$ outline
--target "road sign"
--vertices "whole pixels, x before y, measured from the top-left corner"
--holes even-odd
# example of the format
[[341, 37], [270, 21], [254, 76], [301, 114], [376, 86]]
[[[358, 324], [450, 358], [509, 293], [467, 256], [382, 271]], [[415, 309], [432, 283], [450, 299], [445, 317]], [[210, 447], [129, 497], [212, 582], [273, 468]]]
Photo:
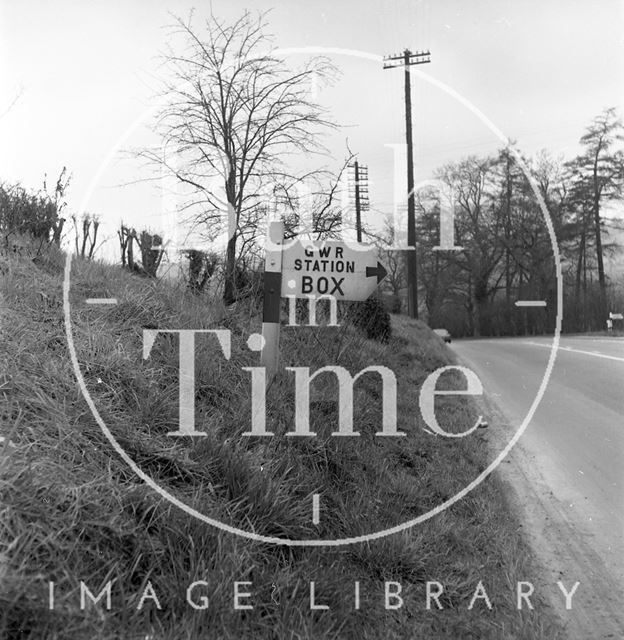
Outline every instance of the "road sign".
[[386, 268], [377, 260], [377, 253], [374, 246], [359, 244], [357, 248], [353, 248], [342, 242], [328, 241], [314, 245], [307, 241], [299, 240], [283, 251], [282, 258], [282, 296], [294, 296], [298, 298], [307, 298], [311, 296], [332, 295], [338, 300], [362, 301], [368, 298], [387, 274]]
[[609, 316], [611, 320], [612, 319], [616, 319], [620, 320], [624, 319], [624, 315], [621, 313], [616, 313], [610, 312]]

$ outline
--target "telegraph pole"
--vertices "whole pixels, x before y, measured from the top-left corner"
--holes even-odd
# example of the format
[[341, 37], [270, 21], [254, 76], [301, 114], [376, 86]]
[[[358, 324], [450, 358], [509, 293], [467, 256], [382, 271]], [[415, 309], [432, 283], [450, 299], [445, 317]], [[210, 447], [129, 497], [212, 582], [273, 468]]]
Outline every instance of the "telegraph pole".
[[356, 219], [356, 224], [357, 242], [361, 244], [361, 207], [360, 196], [359, 173], [359, 165], [356, 159], [354, 166], [355, 188], [355, 197]]
[[357, 159], [353, 165], [348, 166], [354, 169], [354, 192], [356, 219], [356, 224], [357, 242], [362, 243], [362, 233], [361, 212], [369, 209], [368, 192], [368, 166], [360, 165]]
[[409, 66], [430, 62], [430, 51], [412, 53], [409, 49], [405, 49], [402, 54], [384, 57], [384, 69], [405, 66], [405, 109], [407, 153], [408, 227], [407, 231], [408, 241], [407, 264], [408, 300], [408, 313], [413, 318], [418, 318], [418, 286], [416, 244], [415, 211], [413, 151], [411, 104], [411, 87]]

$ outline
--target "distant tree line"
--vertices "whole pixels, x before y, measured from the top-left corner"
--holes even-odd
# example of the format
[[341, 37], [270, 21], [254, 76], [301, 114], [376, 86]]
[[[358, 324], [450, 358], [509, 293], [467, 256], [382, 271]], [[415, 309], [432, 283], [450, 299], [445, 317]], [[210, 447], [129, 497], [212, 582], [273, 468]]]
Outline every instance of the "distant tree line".
[[[611, 282], [605, 270], [605, 257], [622, 248], [606, 241], [604, 208], [622, 199], [624, 180], [624, 155], [617, 145], [622, 139], [622, 125], [614, 109], [607, 109], [593, 121], [580, 141], [584, 151], [568, 162], [553, 159], [546, 151], [531, 159], [522, 158], [529, 175], [523, 169], [511, 148], [502, 149], [496, 156], [481, 158], [474, 156], [442, 166], [434, 176], [445, 188], [441, 190], [423, 190], [418, 194], [417, 229], [420, 282], [430, 325], [445, 326], [458, 335], [513, 335], [554, 331], [556, 317], [556, 276], [553, 247], [540, 205], [530, 182], [531, 178], [549, 213], [557, 240], [561, 259], [564, 298], [563, 329], [567, 331], [602, 330], [617, 295], [617, 283]], [[455, 223], [455, 243], [462, 250], [446, 251], [433, 250], [439, 245], [440, 211], [443, 206], [452, 207]], [[517, 300], [544, 300], [547, 307], [520, 308], [514, 305]]]
[[[336, 127], [309, 89], [316, 82], [332, 83], [338, 72], [326, 58], [316, 58], [296, 70], [272, 54], [265, 15], [255, 18], [248, 11], [230, 25], [212, 16], [199, 25], [177, 18], [174, 30], [186, 43], [184, 50], [167, 52], [164, 61], [172, 79], [162, 89], [168, 99], [155, 118], [154, 128], [163, 141], [162, 149], [142, 149], [138, 155], [175, 178], [188, 196], [185, 206], [190, 222], [212, 240], [227, 235], [225, 252], [217, 265], [205, 252], [187, 251], [190, 289], [200, 293], [216, 272], [222, 275], [222, 294], [226, 305], [235, 302], [253, 279], [246, 264], [261, 253], [260, 241], [267, 218], [278, 216], [277, 203], [283, 202], [287, 237], [311, 232], [319, 238], [332, 237], [346, 225], [335, 197], [341, 174], [331, 175], [326, 171], [303, 171], [290, 159], [325, 152], [320, 137]], [[583, 151], [567, 163], [543, 153], [534, 158], [523, 158], [512, 146], [486, 158], [472, 156], [440, 167], [435, 176], [444, 193], [422, 191], [418, 194], [417, 231], [420, 288], [430, 325], [443, 325], [460, 335], [512, 335], [552, 331], [555, 325], [557, 280], [551, 238], [540, 207], [540, 198], [548, 210], [560, 252], [564, 295], [564, 331], [603, 329], [616, 291], [605, 268], [605, 257], [617, 249], [604, 239], [605, 208], [623, 195], [622, 123], [614, 109], [606, 109], [592, 121], [580, 141]], [[139, 233], [122, 225], [119, 236], [123, 266], [154, 277], [164, 254], [149, 232]], [[386, 251], [392, 311], [399, 311], [406, 274], [401, 255]], [[452, 206], [458, 251], [438, 251], [440, 210]], [[546, 307], [521, 308], [515, 305], [518, 300], [544, 300]], [[300, 186], [315, 183], [307, 198], [300, 200]], [[303, 228], [308, 217], [312, 228]]]

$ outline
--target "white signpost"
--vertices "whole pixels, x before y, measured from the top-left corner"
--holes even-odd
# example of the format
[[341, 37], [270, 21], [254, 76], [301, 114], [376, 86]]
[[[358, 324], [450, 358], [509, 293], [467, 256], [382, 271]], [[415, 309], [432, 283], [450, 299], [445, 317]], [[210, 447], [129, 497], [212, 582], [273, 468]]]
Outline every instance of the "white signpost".
[[293, 296], [300, 298], [309, 298], [313, 296], [331, 295], [338, 300], [361, 301], [367, 299], [375, 290], [387, 273], [385, 268], [377, 259], [376, 247], [369, 245], [359, 245], [360, 248], [353, 248], [342, 242], [328, 241], [316, 246], [304, 241], [298, 241], [282, 252], [282, 297]]
[[331, 296], [337, 300], [364, 301], [374, 292], [387, 273], [386, 269], [377, 259], [375, 246], [359, 244], [356, 249], [342, 242], [328, 241], [316, 245], [300, 240], [283, 249], [283, 222], [271, 222], [269, 226], [267, 249], [265, 255], [264, 296], [261, 360], [269, 380], [273, 378], [277, 370], [279, 351], [280, 297], [312, 299]]

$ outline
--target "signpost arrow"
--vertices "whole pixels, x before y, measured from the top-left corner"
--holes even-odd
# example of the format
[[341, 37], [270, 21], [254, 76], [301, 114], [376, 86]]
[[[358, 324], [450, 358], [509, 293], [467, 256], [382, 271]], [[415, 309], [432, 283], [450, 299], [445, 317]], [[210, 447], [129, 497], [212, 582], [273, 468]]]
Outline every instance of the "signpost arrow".
[[360, 301], [368, 298], [387, 274], [386, 268], [377, 260], [377, 251], [374, 246], [359, 244], [354, 248], [345, 243], [333, 241], [327, 241], [318, 245], [299, 240], [282, 252], [282, 282], [281, 295], [285, 297], [307, 298], [328, 295], [340, 300]]
[[383, 265], [378, 261], [376, 267], [366, 267], [366, 277], [372, 277], [377, 276], [377, 285], [384, 279], [387, 274], [387, 271]]

